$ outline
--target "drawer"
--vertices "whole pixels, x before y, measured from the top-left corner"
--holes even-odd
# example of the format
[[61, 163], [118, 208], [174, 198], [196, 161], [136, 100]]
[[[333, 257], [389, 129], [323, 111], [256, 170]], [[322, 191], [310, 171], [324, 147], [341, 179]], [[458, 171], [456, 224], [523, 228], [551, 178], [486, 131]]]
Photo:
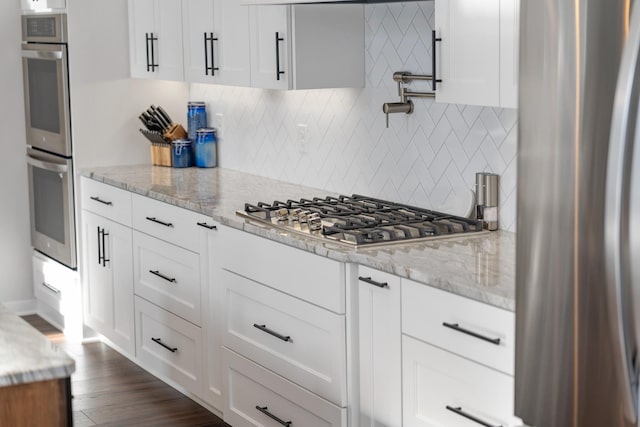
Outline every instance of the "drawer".
[[403, 336], [403, 427], [475, 427], [482, 424], [465, 417], [466, 414], [476, 418], [487, 425], [509, 427], [522, 425], [522, 421], [513, 416], [514, 386], [513, 377], [478, 364], [407, 336]]
[[285, 377], [291, 381], [341, 406], [346, 406], [346, 380], [345, 317], [323, 309], [264, 286], [235, 274], [223, 270], [221, 278], [224, 288], [225, 325], [223, 340], [225, 346]]
[[81, 179], [81, 208], [130, 227], [132, 223], [131, 208], [132, 210], [131, 193], [113, 186], [83, 177]]
[[508, 374], [514, 376], [515, 340], [515, 317], [514, 313], [408, 280], [402, 280], [402, 331], [406, 334]]
[[77, 309], [80, 295], [77, 272], [70, 270], [45, 256], [35, 252], [32, 259], [34, 293], [37, 300], [45, 304], [64, 316], [67, 313]]
[[139, 232], [133, 231], [134, 284], [134, 291], [136, 295], [140, 296], [173, 313], [195, 324], [200, 325], [201, 319], [201, 294], [200, 255]]
[[209, 218], [200, 214], [143, 196], [132, 194], [133, 214], [133, 228], [137, 230], [182, 247], [196, 252], [200, 251], [201, 236], [206, 235], [206, 230], [197, 224], [206, 222]]
[[[220, 236], [224, 243], [225, 250], [222, 254], [221, 264], [223, 268], [314, 304], [340, 314], [345, 313], [345, 268], [343, 263], [332, 260], [298, 249], [228, 227], [220, 228]], [[274, 266], [283, 266], [283, 268], [274, 268]], [[286, 264], [286, 275], [284, 268]]]
[[259, 366], [227, 349], [223, 349], [223, 364], [226, 393], [224, 393], [224, 421], [235, 427], [281, 427], [289, 421], [291, 426], [317, 427], [347, 427], [347, 410], [336, 406], [277, 375]]
[[136, 329], [136, 354], [141, 366], [162, 378], [172, 380], [201, 398], [203, 389], [202, 352], [202, 338], [201, 329], [139, 297], [135, 297]]

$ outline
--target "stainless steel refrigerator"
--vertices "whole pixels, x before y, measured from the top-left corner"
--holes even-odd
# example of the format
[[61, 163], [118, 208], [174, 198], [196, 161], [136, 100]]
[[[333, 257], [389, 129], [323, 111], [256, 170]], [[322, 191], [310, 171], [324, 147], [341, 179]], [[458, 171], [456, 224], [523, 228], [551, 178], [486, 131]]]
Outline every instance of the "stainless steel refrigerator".
[[517, 254], [516, 328], [516, 413], [526, 424], [539, 427], [638, 426], [638, 347], [640, 328], [640, 135], [638, 112], [640, 81], [640, 3], [618, 0], [521, 0]]

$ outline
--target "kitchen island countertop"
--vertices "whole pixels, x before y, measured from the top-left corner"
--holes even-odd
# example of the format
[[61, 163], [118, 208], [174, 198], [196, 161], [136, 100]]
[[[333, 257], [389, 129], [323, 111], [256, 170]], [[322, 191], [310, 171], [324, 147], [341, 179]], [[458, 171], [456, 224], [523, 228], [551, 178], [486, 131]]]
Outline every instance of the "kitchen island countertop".
[[235, 211], [243, 209], [245, 203], [268, 202], [331, 195], [335, 193], [222, 168], [206, 169], [191, 168], [181, 169], [147, 165], [137, 165], [88, 169], [82, 172], [83, 176], [145, 196], [210, 216], [219, 223], [342, 262], [357, 263], [430, 285], [434, 287], [511, 311], [515, 311], [515, 234], [503, 231], [384, 246], [353, 249], [333, 242], [325, 241], [271, 229], [237, 216]]
[[0, 361], [0, 387], [10, 386], [43, 381], [67, 378], [75, 371], [75, 364], [74, 360], [25, 321], [4, 307], [0, 304]]

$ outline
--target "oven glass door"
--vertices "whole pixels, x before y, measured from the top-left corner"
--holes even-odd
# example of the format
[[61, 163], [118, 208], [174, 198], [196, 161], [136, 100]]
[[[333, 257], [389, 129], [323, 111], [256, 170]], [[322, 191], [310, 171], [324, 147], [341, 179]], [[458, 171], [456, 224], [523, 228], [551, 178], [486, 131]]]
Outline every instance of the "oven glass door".
[[22, 54], [27, 144], [34, 147], [67, 157], [72, 155], [71, 149], [69, 99], [67, 65], [67, 49], [65, 44], [22, 44]]
[[73, 206], [73, 173], [70, 159], [63, 158], [34, 150], [29, 150], [27, 159], [29, 175], [29, 190], [31, 225], [31, 241], [34, 248], [71, 268], [76, 268], [75, 216]]

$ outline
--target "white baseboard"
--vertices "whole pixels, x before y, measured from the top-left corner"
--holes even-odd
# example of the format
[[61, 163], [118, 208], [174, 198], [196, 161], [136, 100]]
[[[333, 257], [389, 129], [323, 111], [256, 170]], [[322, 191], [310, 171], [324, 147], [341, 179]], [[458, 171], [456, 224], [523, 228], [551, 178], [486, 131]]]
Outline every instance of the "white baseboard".
[[36, 299], [27, 300], [4, 302], [2, 303], [5, 307], [14, 313], [19, 316], [37, 314], [37, 309], [38, 307]]

